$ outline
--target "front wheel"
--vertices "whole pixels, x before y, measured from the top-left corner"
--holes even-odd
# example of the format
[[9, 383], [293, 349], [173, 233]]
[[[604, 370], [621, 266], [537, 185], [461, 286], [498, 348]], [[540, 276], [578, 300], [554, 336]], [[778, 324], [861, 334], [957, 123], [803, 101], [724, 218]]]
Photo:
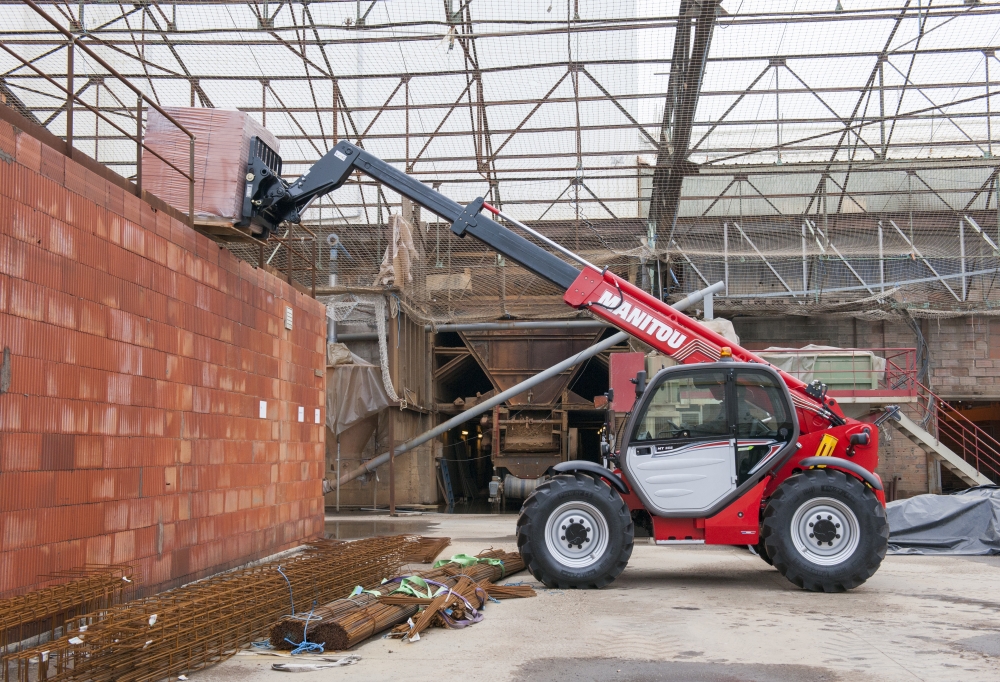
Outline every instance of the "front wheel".
[[871, 490], [858, 480], [841, 472], [827, 469], [808, 470], [790, 478], [780, 485], [767, 503], [762, 526], [762, 538], [769, 561], [793, 584], [811, 591], [842, 592], [861, 585], [876, 572], [887, 550], [889, 531], [885, 510]]
[[634, 528], [629, 510], [619, 494], [604, 482], [580, 473], [559, 475], [540, 485], [524, 502], [517, 524], [517, 544], [526, 566], [536, 579], [552, 588], [600, 588], [611, 582], [625, 569], [633, 548]]

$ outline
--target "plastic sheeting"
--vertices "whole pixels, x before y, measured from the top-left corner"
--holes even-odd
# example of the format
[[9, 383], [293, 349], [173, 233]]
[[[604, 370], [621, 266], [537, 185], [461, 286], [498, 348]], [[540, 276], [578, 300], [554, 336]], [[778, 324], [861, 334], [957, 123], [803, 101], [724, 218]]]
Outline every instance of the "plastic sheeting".
[[336, 434], [340, 434], [356, 423], [380, 411], [389, 405], [389, 400], [382, 385], [381, 371], [379, 367], [368, 363], [352, 353], [350, 364], [340, 364], [327, 370], [327, 394], [326, 398], [327, 418], [327, 427]]
[[1000, 555], [1000, 486], [981, 486], [950, 495], [922, 495], [889, 503], [886, 507], [890, 530], [889, 554], [902, 554]]
[[[250, 139], [257, 135], [275, 151], [279, 152], [278, 141], [272, 134], [243, 112], [208, 108], [166, 108], [167, 112], [196, 137], [194, 153], [194, 209], [196, 215], [206, 217], [236, 218], [240, 215], [246, 182], [245, 175]], [[143, 185], [145, 189], [186, 214], [189, 207], [189, 181], [151, 153], [151, 149], [185, 173], [189, 170], [189, 138], [154, 109], [149, 108], [144, 143], [149, 149], [143, 150]]]

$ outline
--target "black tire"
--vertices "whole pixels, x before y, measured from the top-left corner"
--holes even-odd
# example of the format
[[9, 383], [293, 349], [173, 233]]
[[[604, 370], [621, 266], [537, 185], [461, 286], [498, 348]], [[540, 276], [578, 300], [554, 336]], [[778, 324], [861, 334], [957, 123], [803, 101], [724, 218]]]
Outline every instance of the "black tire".
[[756, 545], [752, 546], [755, 553], [765, 562], [769, 565], [773, 566], [773, 563], [769, 556], [767, 552], [765, 541], [761, 540]]
[[[634, 527], [628, 507], [617, 492], [604, 482], [580, 473], [554, 477], [539, 486], [524, 502], [517, 523], [517, 543], [521, 556], [532, 575], [548, 587], [564, 589], [571, 588], [601, 588], [612, 582], [625, 569], [633, 549]], [[599, 555], [586, 554], [586, 549], [598, 546]], [[575, 551], [570, 541], [578, 541]], [[561, 546], [564, 541], [569, 545], [566, 549]]]
[[762, 540], [771, 563], [781, 574], [798, 587], [811, 591], [842, 592], [860, 586], [877, 571], [886, 553], [889, 531], [885, 510], [872, 491], [860, 481], [839, 471], [819, 469], [792, 476], [780, 485], [767, 503], [762, 526]]

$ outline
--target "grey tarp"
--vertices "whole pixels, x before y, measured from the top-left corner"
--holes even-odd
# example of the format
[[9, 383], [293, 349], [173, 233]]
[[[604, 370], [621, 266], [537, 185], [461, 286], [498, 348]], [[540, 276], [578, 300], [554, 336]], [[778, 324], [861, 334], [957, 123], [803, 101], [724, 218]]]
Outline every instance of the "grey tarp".
[[1000, 486], [981, 486], [950, 495], [922, 495], [889, 503], [886, 507], [890, 530], [889, 553], [904, 554], [1000, 555]]
[[365, 418], [380, 411], [388, 406], [389, 401], [383, 386], [380, 368], [367, 362], [351, 353], [352, 362], [348, 364], [340, 364], [327, 370], [327, 427], [336, 434], [341, 434], [352, 425]]

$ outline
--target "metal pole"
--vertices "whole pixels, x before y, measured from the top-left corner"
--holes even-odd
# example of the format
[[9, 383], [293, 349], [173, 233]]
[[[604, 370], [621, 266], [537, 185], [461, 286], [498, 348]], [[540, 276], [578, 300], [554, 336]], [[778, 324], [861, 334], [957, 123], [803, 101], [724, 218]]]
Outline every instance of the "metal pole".
[[73, 144], [74, 111], [74, 67], [75, 41], [70, 39], [67, 49], [67, 88], [66, 111], [67, 120], [66, 123], [66, 153], [69, 158], [72, 158]]
[[985, 74], [985, 83], [986, 95], [985, 99], [986, 111], [987, 136], [988, 148], [988, 155], [992, 158], [992, 142], [991, 119], [991, 112], [989, 72], [989, 66], [990, 52], [984, 52]]
[[[390, 457], [388, 462], [389, 466], [389, 512], [390, 516], [396, 516], [395, 503], [395, 488], [394, 457]], [[387, 413], [388, 420], [387, 431], [388, 448], [391, 453], [395, 450], [394, 425], [394, 412], [392, 408], [396, 405], [390, 403]]]
[[881, 221], [878, 221], [878, 237], [879, 259], [879, 265], [880, 283], [881, 293], [885, 291], [884, 253], [883, 246], [883, 226]]
[[439, 333], [444, 332], [485, 331], [521, 329], [556, 329], [579, 328], [612, 328], [610, 324], [599, 320], [585, 319], [576, 320], [532, 321], [519, 321], [476, 323], [456, 324], [425, 325], [424, 330], [428, 332], [434, 331]]
[[333, 119], [333, 144], [336, 145], [339, 140], [339, 89], [339, 82], [334, 78], [333, 85], [333, 105], [332, 109]]
[[[625, 332], [620, 332], [581, 352], [506, 390], [407, 442], [370, 460], [354, 470], [342, 475], [338, 481], [343, 484], [374, 470], [388, 461], [433, 439], [453, 428], [485, 412], [532, 387], [577, 365], [581, 362], [627, 339], [630, 335]], [[711, 286], [691, 294], [672, 306], [675, 310], [682, 311], [706, 296], [720, 291], [725, 287], [721, 281]]]
[[779, 68], [776, 64], [774, 67], [775, 89], [775, 109], [777, 162], [780, 166], [782, 162], [781, 155], [781, 131], [780, 106], [779, 95], [780, 91], [779, 78]]
[[318, 254], [317, 239], [314, 237], [312, 241], [312, 266], [311, 295], [315, 300], [316, 294], [316, 280], [317, 262]]
[[806, 225], [804, 221], [801, 228], [802, 271], [802, 291], [804, 292], [808, 290], [808, 261], [807, 248]]
[[961, 300], [964, 302], [967, 298], [967, 279], [965, 275], [966, 271], [966, 253], [965, 242], [964, 221], [960, 219], [959, 222], [959, 235], [960, 257], [960, 271], [962, 275], [961, 279], [962, 285], [962, 295]]
[[189, 227], [194, 228], [194, 193], [195, 189], [194, 174], [195, 160], [194, 162], [195, 146], [195, 138], [192, 136], [189, 141], [189, 210], [188, 217]]
[[729, 276], [728, 249], [728, 223], [724, 221], [723, 230], [723, 244], [724, 266], [724, 279], [723, 279], [726, 297], [730, 294], [728, 288]]
[[341, 483], [340, 479], [341, 471], [341, 452], [339, 435], [338, 433], [336, 440], [336, 475], [337, 479], [336, 486], [336, 510], [339, 514], [340, 508], [340, 497]]
[[140, 198], [142, 193], [142, 102], [142, 98], [140, 95], [137, 100], [136, 115], [136, 152], [137, 156], [136, 163], [136, 185]]
[[880, 150], [881, 160], [885, 161], [887, 153], [886, 146], [885, 109], [884, 82], [884, 59], [880, 56], [878, 65], [879, 73], [879, 100], [880, 122]]

